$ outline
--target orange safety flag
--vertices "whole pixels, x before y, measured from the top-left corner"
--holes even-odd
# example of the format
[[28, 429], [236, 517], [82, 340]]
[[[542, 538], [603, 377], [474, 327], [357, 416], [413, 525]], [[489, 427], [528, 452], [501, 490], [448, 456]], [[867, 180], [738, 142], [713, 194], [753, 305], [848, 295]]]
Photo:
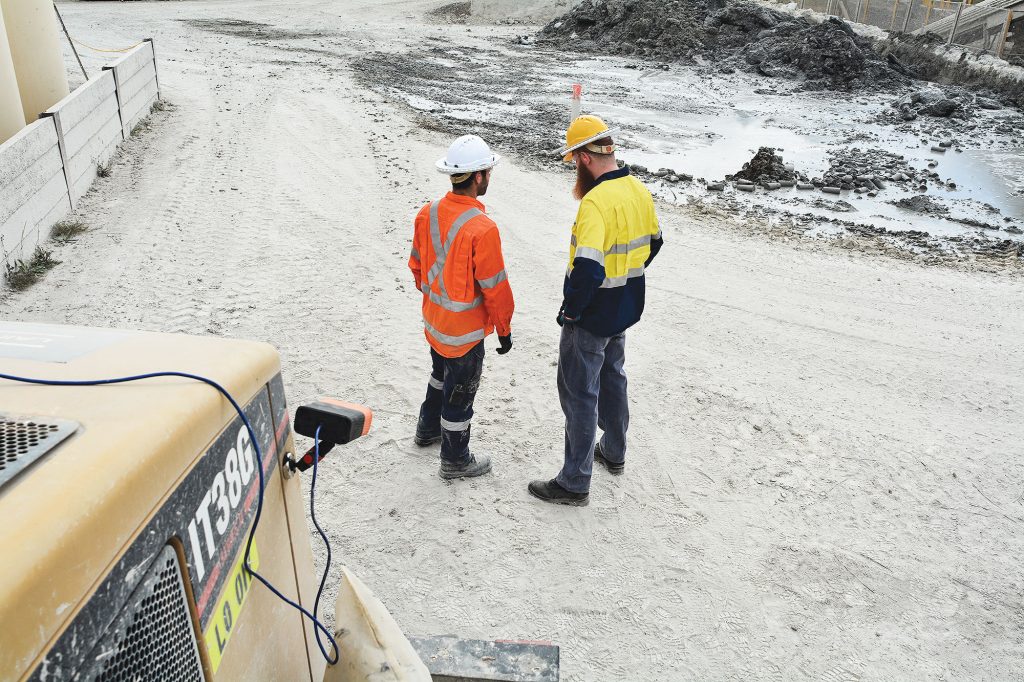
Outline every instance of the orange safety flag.
[[422, 207], [415, 220], [415, 230], [409, 264], [419, 290], [423, 292], [422, 310], [426, 337], [431, 347], [444, 357], [461, 357], [495, 329], [501, 337], [510, 334], [514, 303], [505, 268], [497, 225], [484, 214], [484, 205], [475, 199], [449, 192], [444, 198]]

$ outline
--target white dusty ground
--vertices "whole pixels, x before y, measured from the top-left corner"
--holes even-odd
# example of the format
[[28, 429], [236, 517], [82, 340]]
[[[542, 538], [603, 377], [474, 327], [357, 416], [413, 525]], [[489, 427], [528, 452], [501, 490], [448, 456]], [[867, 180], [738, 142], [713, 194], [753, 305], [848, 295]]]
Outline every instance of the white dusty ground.
[[[529, 170], [510, 148], [485, 200], [502, 230], [517, 307], [512, 354], [488, 357], [474, 430], [475, 449], [495, 457], [495, 474], [474, 482], [444, 483], [436, 476], [437, 452], [415, 448], [410, 439], [429, 368], [416, 294], [405, 265], [413, 213], [445, 186], [431, 166], [449, 141], [415, 126], [410, 113], [355, 85], [346, 60], [366, 49], [402, 50], [439, 34], [464, 47], [513, 35], [506, 29], [437, 26], [421, 19], [432, 3], [307, 0], [269, 5], [252, 0], [204, 2], [64, 4], [68, 27], [91, 45], [119, 46], [148, 35], [157, 38], [161, 85], [174, 108], [161, 112], [79, 210], [92, 230], [55, 254], [64, 262], [39, 284], [0, 303], [3, 317], [265, 339], [279, 347], [292, 406], [324, 393], [367, 403], [377, 411], [373, 434], [328, 458], [318, 508], [338, 556], [379, 595], [408, 633], [551, 640], [561, 645], [564, 680], [805, 679], [1019, 679], [1024, 661], [1024, 466], [1020, 457], [1024, 418], [1024, 285], [1017, 270], [986, 272], [929, 267], [811, 241], [771, 239], [692, 208], [660, 207], [667, 244], [649, 276], [649, 309], [628, 342], [633, 418], [627, 474], [618, 479], [596, 471], [589, 508], [554, 508], [527, 497], [525, 483], [558, 471], [563, 426], [555, 391], [555, 320], [573, 207], [567, 175]], [[182, 19], [239, 19], [325, 34], [320, 38], [256, 39], [195, 28]]]

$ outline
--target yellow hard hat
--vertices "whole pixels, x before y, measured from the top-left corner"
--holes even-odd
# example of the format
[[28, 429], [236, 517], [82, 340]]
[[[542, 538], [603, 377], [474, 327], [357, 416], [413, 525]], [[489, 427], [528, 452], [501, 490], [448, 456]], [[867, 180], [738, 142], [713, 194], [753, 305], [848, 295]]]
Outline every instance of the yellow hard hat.
[[559, 150], [564, 162], [571, 162], [574, 151], [582, 147], [586, 147], [596, 153], [609, 154], [615, 151], [615, 145], [599, 146], [590, 144], [595, 141], [616, 134], [618, 130], [609, 128], [601, 118], [593, 115], [582, 115], [573, 120], [566, 132], [566, 145]]

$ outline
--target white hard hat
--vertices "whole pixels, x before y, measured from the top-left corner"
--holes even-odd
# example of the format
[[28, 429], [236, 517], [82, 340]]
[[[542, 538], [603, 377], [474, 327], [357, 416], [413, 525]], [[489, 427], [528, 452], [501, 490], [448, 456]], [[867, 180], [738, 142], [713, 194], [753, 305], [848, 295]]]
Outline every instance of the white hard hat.
[[436, 161], [436, 167], [439, 172], [448, 175], [460, 175], [491, 168], [497, 164], [500, 158], [498, 155], [493, 154], [484, 140], [477, 135], [466, 135], [455, 140], [449, 148], [447, 156]]

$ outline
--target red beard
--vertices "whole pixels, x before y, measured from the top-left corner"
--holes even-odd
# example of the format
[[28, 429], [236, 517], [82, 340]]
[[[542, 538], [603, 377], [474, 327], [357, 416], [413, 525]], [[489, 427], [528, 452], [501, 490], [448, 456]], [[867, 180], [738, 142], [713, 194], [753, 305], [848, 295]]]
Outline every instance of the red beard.
[[576, 168], [577, 176], [575, 185], [573, 189], [573, 197], [580, 200], [597, 185], [597, 180], [591, 171], [584, 164], [578, 164]]

